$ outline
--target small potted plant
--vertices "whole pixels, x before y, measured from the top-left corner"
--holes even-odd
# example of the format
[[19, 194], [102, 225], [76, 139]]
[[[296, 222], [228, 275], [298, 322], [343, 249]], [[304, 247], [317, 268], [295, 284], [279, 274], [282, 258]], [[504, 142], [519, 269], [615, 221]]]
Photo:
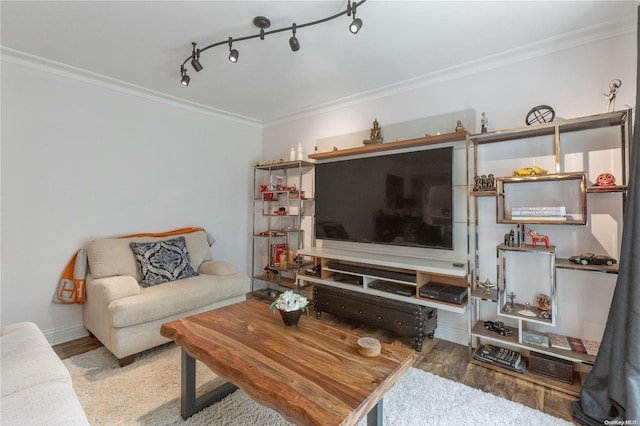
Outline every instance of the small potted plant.
[[278, 311], [283, 319], [285, 326], [296, 326], [300, 317], [302, 312], [306, 312], [307, 316], [309, 311], [308, 306], [308, 299], [305, 297], [290, 290], [289, 290], [282, 293], [270, 306], [270, 307], [274, 313]]

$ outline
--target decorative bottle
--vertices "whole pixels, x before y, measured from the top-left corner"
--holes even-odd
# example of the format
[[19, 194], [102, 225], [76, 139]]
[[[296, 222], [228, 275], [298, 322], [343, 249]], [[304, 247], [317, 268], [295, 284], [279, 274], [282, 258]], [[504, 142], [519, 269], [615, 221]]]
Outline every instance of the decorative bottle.
[[303, 156], [302, 147], [300, 143], [299, 142], [297, 149], [297, 160], [303, 160]]
[[296, 157], [296, 153], [294, 147], [291, 147], [290, 153], [290, 157], [289, 160], [291, 161], [295, 161]]

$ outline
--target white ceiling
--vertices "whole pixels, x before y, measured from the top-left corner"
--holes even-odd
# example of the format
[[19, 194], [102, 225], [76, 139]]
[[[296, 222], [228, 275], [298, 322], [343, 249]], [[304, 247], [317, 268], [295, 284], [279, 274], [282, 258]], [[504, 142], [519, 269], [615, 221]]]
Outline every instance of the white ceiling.
[[240, 54], [238, 64], [227, 61], [228, 48], [225, 44], [202, 53], [201, 60], [204, 70], [196, 74], [188, 64], [191, 83], [187, 88], [180, 84], [179, 66], [190, 55], [192, 40], [202, 47], [232, 37], [236, 38], [258, 33], [252, 19], [260, 14], [271, 18], [271, 30], [320, 19], [344, 10], [347, 1], [3, 1], [1, 5], [1, 40], [2, 46], [99, 74], [144, 88], [265, 123], [312, 109], [379, 93], [447, 73], [543, 49], [552, 49], [607, 36], [636, 25], [638, 1], [393, 1], [369, 0], [358, 8], [357, 16], [363, 20], [362, 30], [354, 36], [347, 29], [351, 18], [344, 16], [320, 25], [300, 29], [296, 32], [302, 48], [297, 52], [291, 52], [288, 42], [290, 32], [234, 43]]

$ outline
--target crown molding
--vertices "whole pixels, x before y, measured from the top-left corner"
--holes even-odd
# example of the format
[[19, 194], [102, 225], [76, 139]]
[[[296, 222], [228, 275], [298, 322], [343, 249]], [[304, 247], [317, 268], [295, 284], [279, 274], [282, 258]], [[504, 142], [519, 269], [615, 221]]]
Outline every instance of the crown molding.
[[634, 33], [638, 30], [635, 16], [630, 16], [623, 20], [611, 21], [546, 39], [471, 61], [371, 90], [321, 104], [283, 114], [263, 121], [263, 127], [270, 127], [312, 116], [329, 112], [373, 101], [422, 88], [435, 85], [532, 59], [545, 56], [566, 50]]
[[4, 61], [37, 70], [57, 75], [63, 77], [106, 88], [153, 101], [162, 103], [219, 118], [226, 119], [258, 127], [262, 127], [261, 121], [204, 105], [152, 90], [103, 75], [37, 56], [2, 46], [0, 50], [0, 59]]

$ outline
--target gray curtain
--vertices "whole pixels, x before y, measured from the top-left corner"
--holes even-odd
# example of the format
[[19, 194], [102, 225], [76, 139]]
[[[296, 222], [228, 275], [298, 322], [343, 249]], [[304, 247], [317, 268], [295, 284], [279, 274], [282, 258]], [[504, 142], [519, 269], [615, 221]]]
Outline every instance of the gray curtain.
[[[623, 235], [618, 277], [602, 342], [592, 370], [589, 374], [582, 388], [579, 401], [573, 402], [573, 419], [581, 424], [594, 425], [610, 424], [631, 425], [640, 424], [640, 148], [640, 72], [638, 74], [634, 128], [630, 152], [630, 174], [627, 203], [625, 210]], [[638, 38], [638, 58], [640, 58], [640, 6], [638, 12], [639, 25]]]

